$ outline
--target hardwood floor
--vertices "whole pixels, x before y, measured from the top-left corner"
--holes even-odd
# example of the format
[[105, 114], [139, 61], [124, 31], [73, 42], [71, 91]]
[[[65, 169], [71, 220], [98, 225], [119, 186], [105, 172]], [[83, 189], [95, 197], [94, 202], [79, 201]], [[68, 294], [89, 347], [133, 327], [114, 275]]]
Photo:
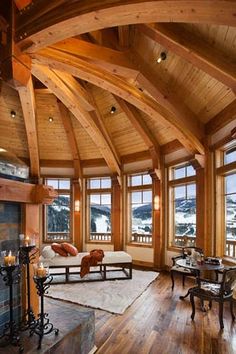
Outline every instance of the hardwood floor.
[[188, 288], [193, 285], [194, 280], [190, 279], [186, 280], [185, 288], [183, 288], [180, 279], [177, 279], [175, 288], [173, 292], [171, 290], [170, 274], [166, 273], [161, 273], [160, 275], [123, 315], [113, 315], [104, 311], [96, 310], [96, 345], [98, 348], [97, 354], [170, 354], [174, 353], [183, 354], [191, 354], [195, 353], [208, 354], [231, 354], [236, 353], [236, 323], [232, 322], [228, 306], [226, 303], [224, 314], [224, 331], [220, 331], [218, 320], [218, 304], [213, 304], [212, 310], [205, 313], [201, 312], [200, 307], [200, 303], [197, 303], [195, 321], [193, 322], [190, 317], [191, 313], [191, 306], [188, 298], [183, 301], [179, 300], [179, 296], [185, 294]]

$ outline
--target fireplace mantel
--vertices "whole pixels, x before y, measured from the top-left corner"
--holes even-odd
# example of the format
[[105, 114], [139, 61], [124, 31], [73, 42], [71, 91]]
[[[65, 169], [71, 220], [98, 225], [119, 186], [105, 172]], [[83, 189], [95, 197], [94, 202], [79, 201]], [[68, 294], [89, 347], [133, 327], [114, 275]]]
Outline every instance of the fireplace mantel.
[[56, 197], [57, 197], [57, 193], [52, 187], [43, 185], [36, 185], [28, 183], [0, 178], [0, 201], [10, 201], [23, 203], [36, 204], [51, 204]]

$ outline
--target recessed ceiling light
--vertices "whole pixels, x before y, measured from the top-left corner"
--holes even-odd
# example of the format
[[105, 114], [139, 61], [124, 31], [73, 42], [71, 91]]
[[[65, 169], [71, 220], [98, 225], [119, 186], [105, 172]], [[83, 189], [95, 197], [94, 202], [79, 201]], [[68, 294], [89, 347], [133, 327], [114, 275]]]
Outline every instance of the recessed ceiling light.
[[112, 106], [110, 112], [110, 114], [114, 114], [116, 111], [116, 107], [114, 106]]
[[11, 117], [14, 118], [16, 117], [16, 113], [13, 109], [10, 113], [11, 113]]
[[53, 117], [49, 117], [48, 120], [49, 122], [53, 122], [54, 121]]
[[159, 57], [158, 57], [156, 61], [157, 61], [158, 65], [159, 64], [163, 61], [166, 60], [167, 56], [165, 52], [161, 52]]
[[8, 151], [3, 148], [0, 148], [0, 152], [5, 152]]

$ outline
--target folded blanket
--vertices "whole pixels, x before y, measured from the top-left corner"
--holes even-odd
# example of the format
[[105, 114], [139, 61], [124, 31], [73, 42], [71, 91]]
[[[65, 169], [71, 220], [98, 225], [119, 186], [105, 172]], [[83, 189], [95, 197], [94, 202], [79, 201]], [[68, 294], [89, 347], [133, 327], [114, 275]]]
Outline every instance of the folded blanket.
[[95, 266], [99, 263], [97, 262], [101, 262], [104, 256], [104, 251], [100, 249], [96, 249], [91, 251], [90, 250], [90, 254], [83, 257], [81, 261], [81, 265], [80, 276], [82, 278], [87, 274], [88, 274], [90, 270], [90, 266]]

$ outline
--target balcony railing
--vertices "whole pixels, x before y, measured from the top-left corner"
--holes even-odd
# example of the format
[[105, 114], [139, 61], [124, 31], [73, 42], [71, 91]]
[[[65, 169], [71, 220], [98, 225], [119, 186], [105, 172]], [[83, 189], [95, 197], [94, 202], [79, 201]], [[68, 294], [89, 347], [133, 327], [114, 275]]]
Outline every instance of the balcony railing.
[[236, 257], [236, 240], [226, 240], [226, 256], [235, 257]]
[[183, 235], [177, 235], [179, 236], [175, 236], [174, 242], [174, 246], [188, 246], [192, 247], [195, 246], [196, 238], [197, 237], [189, 236], [185, 236], [187, 235], [181, 236]]
[[131, 242], [137, 243], [148, 244], [152, 244], [152, 235], [150, 234], [141, 234], [136, 233], [132, 234], [131, 238]]
[[61, 242], [65, 241], [69, 241], [71, 240], [69, 232], [47, 232], [47, 241], [53, 242], [57, 241]]
[[111, 233], [103, 233], [91, 232], [90, 235], [90, 239], [88, 240], [92, 241], [105, 242], [110, 242], [111, 240]]

